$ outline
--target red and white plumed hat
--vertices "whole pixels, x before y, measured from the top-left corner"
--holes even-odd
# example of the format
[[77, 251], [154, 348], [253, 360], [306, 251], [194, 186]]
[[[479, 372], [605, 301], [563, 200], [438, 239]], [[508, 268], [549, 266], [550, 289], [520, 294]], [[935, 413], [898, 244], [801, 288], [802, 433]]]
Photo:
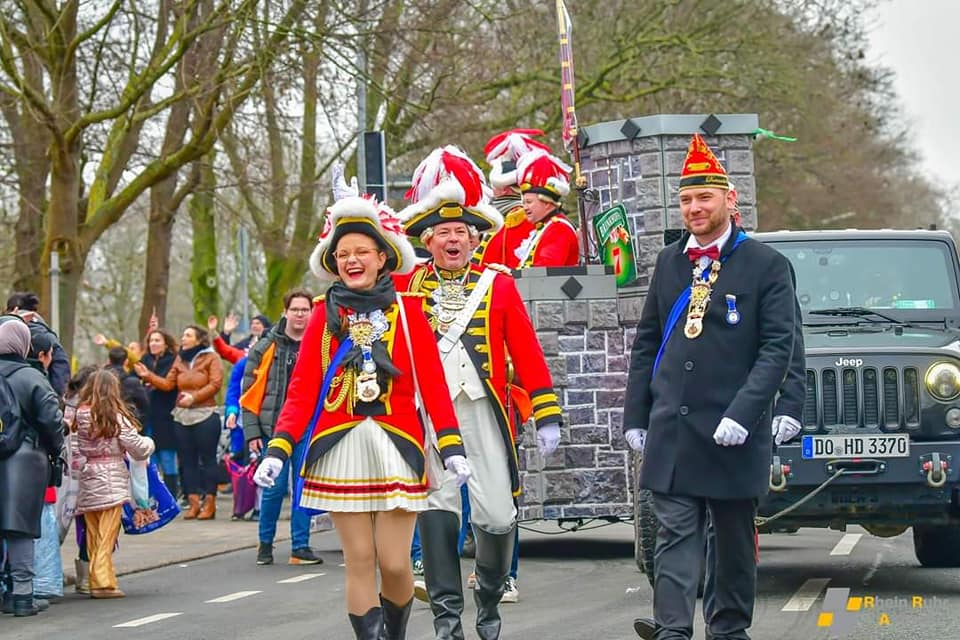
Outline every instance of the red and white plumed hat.
[[413, 175], [413, 184], [404, 197], [412, 203], [398, 213], [407, 235], [418, 237], [428, 228], [444, 222], [462, 222], [474, 227], [481, 232], [489, 231], [496, 232], [503, 224], [503, 217], [489, 202], [490, 190], [480, 169], [464, 152], [452, 144], [436, 149], [418, 166]]
[[398, 274], [409, 273], [417, 263], [414, 249], [404, 234], [403, 227], [395, 212], [386, 204], [377, 202], [373, 195], [349, 195], [340, 199], [327, 209], [324, 227], [319, 237], [319, 242], [309, 260], [311, 271], [322, 280], [335, 280], [338, 274], [334, 253], [341, 236], [350, 233], [361, 233], [374, 239], [378, 246], [387, 256], [385, 269]]
[[486, 144], [484, 148], [487, 163], [492, 167], [489, 175], [490, 183], [493, 187], [502, 189], [518, 185], [517, 167], [516, 163], [520, 156], [530, 151], [540, 149], [550, 153], [549, 146], [535, 139], [534, 136], [543, 136], [544, 132], [538, 129], [512, 129], [493, 136]]
[[559, 204], [560, 200], [570, 192], [569, 172], [573, 169], [558, 158], [540, 149], [536, 149], [525, 154], [517, 160], [517, 171], [520, 188], [522, 193], [535, 193], [543, 199]]

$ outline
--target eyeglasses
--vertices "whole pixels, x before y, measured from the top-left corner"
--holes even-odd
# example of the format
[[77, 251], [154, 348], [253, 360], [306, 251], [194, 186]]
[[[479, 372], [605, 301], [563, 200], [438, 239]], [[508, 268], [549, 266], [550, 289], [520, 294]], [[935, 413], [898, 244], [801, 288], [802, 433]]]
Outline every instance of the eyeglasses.
[[359, 260], [364, 260], [379, 253], [376, 249], [361, 247], [351, 252], [343, 251], [339, 251], [334, 254], [334, 258], [339, 262], [345, 262], [352, 256], [356, 257]]
[[286, 312], [297, 315], [306, 315], [311, 312], [311, 308], [289, 308]]

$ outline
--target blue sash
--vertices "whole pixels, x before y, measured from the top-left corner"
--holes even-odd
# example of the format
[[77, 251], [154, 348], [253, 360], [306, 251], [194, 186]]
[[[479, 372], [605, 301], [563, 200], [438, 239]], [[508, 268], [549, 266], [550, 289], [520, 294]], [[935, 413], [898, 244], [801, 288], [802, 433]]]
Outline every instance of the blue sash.
[[[661, 344], [658, 351], [654, 364], [651, 378], [655, 375], [667, 344], [683, 313], [689, 302], [692, 292], [692, 285], [688, 285], [679, 295], [675, 301], [670, 311], [665, 325]], [[732, 247], [729, 253], [720, 258], [721, 263], [725, 262], [741, 243], [749, 237], [740, 229], [735, 239]], [[705, 281], [709, 274], [709, 270], [704, 270], [702, 276]]]
[[324, 400], [327, 397], [332, 380], [339, 364], [353, 345], [352, 338], [347, 337], [339, 346], [329, 366], [323, 381], [315, 409], [303, 439], [298, 445], [305, 443], [297, 462], [293, 498], [293, 507], [311, 516], [326, 513], [322, 510], [309, 508], [301, 506], [301, 498], [305, 477], [305, 470], [304, 466], [317, 423], [323, 408]]

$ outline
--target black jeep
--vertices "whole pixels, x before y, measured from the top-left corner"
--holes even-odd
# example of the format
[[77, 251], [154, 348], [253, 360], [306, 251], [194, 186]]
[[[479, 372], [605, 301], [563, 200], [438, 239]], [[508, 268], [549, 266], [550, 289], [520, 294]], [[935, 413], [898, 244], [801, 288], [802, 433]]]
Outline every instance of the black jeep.
[[[801, 435], [774, 450], [769, 496], [760, 504], [760, 532], [793, 531], [800, 527], [826, 527], [841, 530], [857, 524], [876, 536], [895, 537], [912, 526], [916, 557], [923, 567], [960, 567], [960, 305], [960, 263], [954, 239], [945, 231], [848, 230], [759, 233], [752, 236], [776, 248], [790, 260], [796, 272], [798, 297], [803, 314], [807, 383]], [[637, 563], [651, 575], [655, 526], [647, 496], [637, 493]]]
[[802, 526], [841, 529], [856, 523], [877, 536], [895, 536], [912, 526], [917, 559], [924, 566], [960, 566], [960, 506], [957, 481], [960, 458], [960, 264], [954, 239], [946, 231], [847, 231], [761, 233], [753, 237], [775, 247], [791, 261], [797, 275], [797, 294], [803, 314], [807, 384], [801, 436], [775, 450], [770, 493], [759, 512], [767, 517], [795, 504], [833, 477], [823, 489], [768, 525], [767, 530], [795, 529]]

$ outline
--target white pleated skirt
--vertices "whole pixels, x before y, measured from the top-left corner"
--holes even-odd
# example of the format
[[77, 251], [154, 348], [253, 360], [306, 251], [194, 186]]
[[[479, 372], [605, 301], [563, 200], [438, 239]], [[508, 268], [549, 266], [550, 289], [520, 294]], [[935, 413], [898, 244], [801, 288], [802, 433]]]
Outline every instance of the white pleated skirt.
[[383, 429], [369, 416], [354, 427], [310, 468], [306, 475], [300, 503], [306, 507], [335, 512], [369, 512], [399, 509], [416, 512], [427, 509], [427, 489]]

